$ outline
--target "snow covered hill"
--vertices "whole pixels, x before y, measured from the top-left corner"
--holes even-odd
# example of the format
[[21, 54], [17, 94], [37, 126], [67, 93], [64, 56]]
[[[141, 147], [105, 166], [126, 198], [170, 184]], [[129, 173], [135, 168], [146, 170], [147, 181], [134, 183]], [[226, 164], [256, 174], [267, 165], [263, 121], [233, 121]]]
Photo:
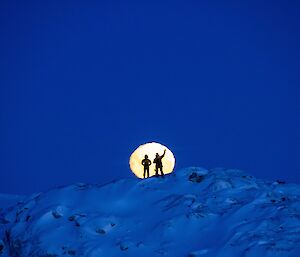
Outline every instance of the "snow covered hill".
[[219, 169], [207, 170], [200, 168], [188, 168], [176, 172], [163, 178], [151, 178], [146, 180], [130, 179], [120, 180], [104, 185], [78, 184], [54, 189], [47, 192], [33, 195], [24, 201], [2, 211], [0, 215], [0, 256], [30, 257], [80, 256], [85, 257], [156, 257], [232, 257], [236, 256], [255, 257], [295, 257], [300, 255], [300, 186], [281, 182], [268, 183], [257, 179], [238, 170]]

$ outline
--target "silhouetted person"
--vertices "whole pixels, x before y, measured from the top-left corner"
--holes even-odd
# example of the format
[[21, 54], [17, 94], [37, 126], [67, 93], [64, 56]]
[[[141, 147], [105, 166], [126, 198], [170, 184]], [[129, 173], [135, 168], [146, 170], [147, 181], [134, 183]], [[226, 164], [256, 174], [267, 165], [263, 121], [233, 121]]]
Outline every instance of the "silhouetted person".
[[141, 163], [144, 167], [144, 179], [147, 173], [147, 178], [149, 178], [149, 167], [152, 163], [151, 164], [151, 160], [148, 159], [148, 155], [145, 155], [145, 159], [143, 159]]
[[158, 174], [158, 170], [160, 170], [162, 176], [164, 176], [163, 170], [162, 159], [165, 155], [166, 151], [165, 149], [163, 155], [160, 156], [157, 152], [156, 155], [156, 156], [153, 162], [154, 164], [155, 162], [155, 172], [156, 172], [155, 176], [156, 176], [160, 175]]

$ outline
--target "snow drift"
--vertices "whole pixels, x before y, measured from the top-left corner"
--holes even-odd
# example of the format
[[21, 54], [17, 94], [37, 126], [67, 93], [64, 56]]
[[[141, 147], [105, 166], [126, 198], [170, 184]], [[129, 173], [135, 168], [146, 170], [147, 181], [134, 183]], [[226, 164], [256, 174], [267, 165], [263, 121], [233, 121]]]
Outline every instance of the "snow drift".
[[157, 256], [168, 257], [209, 257], [259, 256], [270, 257], [278, 256], [291, 257], [300, 256], [300, 186], [277, 181], [272, 183], [261, 181], [238, 170], [218, 169], [208, 170], [200, 168], [187, 168], [159, 178], [153, 177], [147, 180], [127, 179], [117, 181], [104, 185], [77, 184], [53, 189], [47, 192], [33, 195], [9, 208], [5, 208], [0, 211], [0, 256], [29, 257], [79, 256], [86, 257], [151, 257]]

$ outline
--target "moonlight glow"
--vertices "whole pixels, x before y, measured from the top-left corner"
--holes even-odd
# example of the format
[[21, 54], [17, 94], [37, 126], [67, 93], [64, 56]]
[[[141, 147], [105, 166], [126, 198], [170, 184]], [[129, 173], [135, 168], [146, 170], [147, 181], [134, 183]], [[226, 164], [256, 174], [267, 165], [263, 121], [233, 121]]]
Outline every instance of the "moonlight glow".
[[161, 156], [166, 148], [166, 153], [162, 161], [164, 174], [168, 174], [172, 172], [174, 168], [175, 164], [175, 158], [172, 152], [165, 146], [158, 143], [153, 142], [151, 143], [144, 144], [138, 147], [132, 154], [130, 158], [130, 167], [132, 171], [137, 177], [142, 178], [143, 178], [144, 169], [142, 164], [141, 163], [145, 156], [146, 155], [148, 155], [150, 160], [151, 160], [152, 164], [150, 167], [150, 176], [156, 175], [155, 174], [155, 164], [153, 164], [153, 161], [157, 152]]

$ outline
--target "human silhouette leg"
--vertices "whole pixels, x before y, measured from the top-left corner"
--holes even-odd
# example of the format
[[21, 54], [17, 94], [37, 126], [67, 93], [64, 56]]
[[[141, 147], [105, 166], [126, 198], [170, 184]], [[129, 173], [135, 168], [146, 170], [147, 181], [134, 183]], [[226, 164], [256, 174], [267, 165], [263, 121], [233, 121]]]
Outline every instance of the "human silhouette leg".
[[149, 167], [144, 167], [144, 176], [143, 174], [145, 180], [146, 177], [147, 178], [149, 178]]
[[160, 171], [162, 176], [164, 176], [163, 169], [164, 168], [160, 167]]
[[156, 177], [159, 176], [158, 171], [159, 168], [156, 166], [155, 171], [155, 175]]

